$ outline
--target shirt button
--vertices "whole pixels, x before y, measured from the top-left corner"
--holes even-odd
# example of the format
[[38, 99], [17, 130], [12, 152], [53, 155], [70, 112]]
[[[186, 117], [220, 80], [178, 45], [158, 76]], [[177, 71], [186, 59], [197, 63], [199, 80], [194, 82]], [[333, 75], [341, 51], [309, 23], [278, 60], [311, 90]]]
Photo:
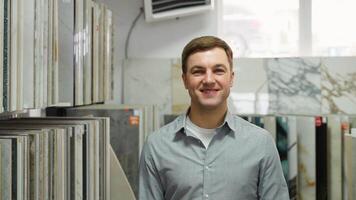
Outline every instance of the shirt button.
[[209, 195], [207, 194], [205, 194], [205, 198], [208, 199], [209, 197]]
[[208, 170], [209, 170], [209, 166], [204, 167]]

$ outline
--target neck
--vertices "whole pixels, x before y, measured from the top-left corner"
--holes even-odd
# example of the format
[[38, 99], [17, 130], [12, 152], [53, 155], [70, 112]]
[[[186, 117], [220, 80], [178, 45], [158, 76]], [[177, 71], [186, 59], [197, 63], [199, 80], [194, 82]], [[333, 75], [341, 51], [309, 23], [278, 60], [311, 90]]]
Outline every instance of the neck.
[[219, 127], [223, 122], [227, 111], [227, 107], [226, 105], [222, 107], [211, 109], [201, 109], [195, 106], [191, 105], [189, 116], [190, 120], [196, 125], [202, 128], [211, 129]]

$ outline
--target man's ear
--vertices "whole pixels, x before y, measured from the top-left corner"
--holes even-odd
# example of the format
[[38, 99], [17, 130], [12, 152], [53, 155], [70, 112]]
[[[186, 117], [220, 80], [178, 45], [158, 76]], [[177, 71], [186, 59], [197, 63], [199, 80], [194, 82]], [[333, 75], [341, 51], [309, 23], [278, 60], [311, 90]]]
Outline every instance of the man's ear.
[[230, 85], [230, 87], [233, 87], [234, 79], [235, 79], [235, 75], [234, 70], [231, 74]]
[[189, 89], [187, 87], [187, 80], [186, 73], [182, 73], [182, 77], [183, 83], [185, 87], [185, 89]]

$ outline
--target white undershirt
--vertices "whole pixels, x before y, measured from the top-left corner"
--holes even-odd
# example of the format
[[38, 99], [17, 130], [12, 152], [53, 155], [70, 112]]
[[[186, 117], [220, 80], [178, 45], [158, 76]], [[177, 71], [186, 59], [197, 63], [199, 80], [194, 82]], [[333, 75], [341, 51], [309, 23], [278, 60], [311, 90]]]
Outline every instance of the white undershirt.
[[187, 116], [186, 121], [186, 127], [187, 131], [198, 138], [203, 143], [205, 148], [207, 149], [212, 139], [216, 133], [216, 129], [207, 129], [199, 127], [192, 122], [189, 117], [190, 116]]

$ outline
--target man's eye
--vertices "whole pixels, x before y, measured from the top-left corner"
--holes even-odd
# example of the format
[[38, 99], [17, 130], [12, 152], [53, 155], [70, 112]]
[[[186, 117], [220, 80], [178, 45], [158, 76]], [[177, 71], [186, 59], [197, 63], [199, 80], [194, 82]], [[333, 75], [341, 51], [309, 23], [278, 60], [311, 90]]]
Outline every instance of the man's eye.
[[223, 69], [219, 69], [215, 70], [215, 73], [220, 74], [224, 74], [225, 72], [225, 70]]
[[205, 73], [201, 70], [195, 70], [197, 71], [193, 71], [192, 74], [201, 74]]

